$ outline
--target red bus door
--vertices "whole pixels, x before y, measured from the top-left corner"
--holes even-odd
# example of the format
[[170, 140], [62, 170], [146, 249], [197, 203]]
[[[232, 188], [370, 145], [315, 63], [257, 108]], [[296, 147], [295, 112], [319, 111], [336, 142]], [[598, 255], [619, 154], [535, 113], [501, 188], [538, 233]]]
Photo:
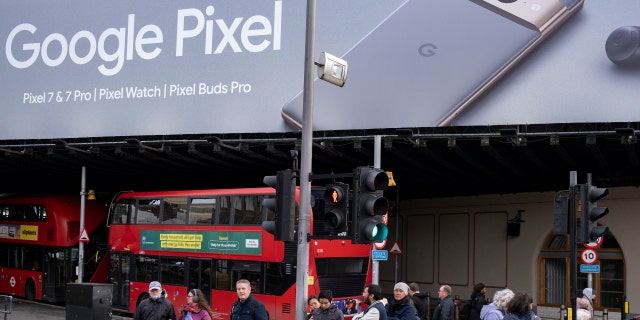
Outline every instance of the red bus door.
[[188, 282], [188, 290], [196, 288], [200, 289], [204, 293], [206, 297], [208, 302], [211, 303], [211, 289], [212, 275], [215, 275], [215, 269], [212, 265], [212, 259], [189, 259], [188, 264], [189, 271]]

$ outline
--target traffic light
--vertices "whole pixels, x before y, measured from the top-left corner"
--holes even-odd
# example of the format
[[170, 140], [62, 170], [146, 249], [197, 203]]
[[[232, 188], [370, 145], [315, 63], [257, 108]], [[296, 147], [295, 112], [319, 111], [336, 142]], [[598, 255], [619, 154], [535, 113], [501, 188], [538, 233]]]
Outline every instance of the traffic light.
[[331, 184], [327, 185], [323, 195], [324, 201], [324, 217], [325, 231], [328, 231], [333, 234], [346, 233], [348, 226], [347, 222], [348, 218], [348, 204], [349, 184], [339, 183], [337, 184]]
[[354, 243], [370, 243], [374, 241], [379, 242], [385, 240], [388, 234], [387, 226], [383, 222], [383, 218], [388, 210], [388, 203], [387, 199], [383, 197], [383, 191], [387, 189], [389, 183], [389, 179], [386, 173], [382, 170], [368, 167], [358, 167], [355, 171], [353, 184], [354, 188], [353, 209], [355, 220]]
[[568, 224], [569, 220], [569, 197], [565, 196], [558, 195], [554, 198], [553, 215], [554, 213], [553, 226], [553, 235], [567, 235], [569, 232], [569, 228]]
[[295, 172], [290, 169], [278, 171], [276, 176], [264, 176], [263, 183], [276, 189], [276, 194], [275, 198], [267, 198], [262, 201], [262, 205], [276, 213], [275, 222], [267, 221], [263, 222], [263, 228], [274, 234], [276, 240], [289, 241], [293, 241], [295, 234], [295, 193], [297, 177]]
[[598, 207], [596, 202], [608, 195], [608, 189], [595, 187], [588, 184], [585, 184], [581, 186], [581, 209], [582, 213], [581, 218], [581, 239], [584, 243], [595, 241], [596, 239], [609, 233], [608, 227], [604, 226], [598, 226], [596, 221], [605, 216], [609, 213], [609, 209], [606, 207]]

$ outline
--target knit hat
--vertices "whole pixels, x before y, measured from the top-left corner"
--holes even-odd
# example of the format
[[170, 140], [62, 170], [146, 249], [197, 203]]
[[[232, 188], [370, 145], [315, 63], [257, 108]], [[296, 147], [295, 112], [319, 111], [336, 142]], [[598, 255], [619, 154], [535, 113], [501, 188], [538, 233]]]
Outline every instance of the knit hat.
[[399, 289], [402, 290], [407, 296], [409, 293], [409, 287], [406, 283], [402, 282], [398, 282], [394, 287], [394, 291]]

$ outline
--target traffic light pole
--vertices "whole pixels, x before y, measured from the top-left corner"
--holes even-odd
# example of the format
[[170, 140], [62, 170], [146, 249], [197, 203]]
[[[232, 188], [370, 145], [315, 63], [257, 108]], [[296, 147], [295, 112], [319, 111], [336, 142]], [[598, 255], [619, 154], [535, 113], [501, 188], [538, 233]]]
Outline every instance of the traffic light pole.
[[[374, 138], [374, 168], [381, 169], [381, 136], [377, 134]], [[376, 260], [372, 260], [372, 284], [379, 284], [379, 262]], [[372, 251], [374, 248], [374, 244], [372, 244]]]
[[314, 65], [315, 35], [316, 0], [307, 0], [306, 32], [305, 41], [304, 75], [303, 96], [303, 119], [301, 143], [300, 195], [300, 205], [298, 229], [297, 267], [296, 276], [296, 297], [295, 318], [299, 320], [307, 320], [306, 311], [307, 306], [308, 286], [309, 246], [308, 238], [310, 225], [310, 210], [311, 184], [310, 179], [312, 164], [313, 120], [313, 90], [314, 78], [313, 69]]
[[577, 171], [571, 171], [570, 174], [569, 203], [569, 212], [570, 246], [570, 304], [572, 312], [571, 311], [572, 316], [570, 320], [577, 320], [576, 306], [577, 268], [577, 230], [576, 226], [577, 220], [577, 198]]

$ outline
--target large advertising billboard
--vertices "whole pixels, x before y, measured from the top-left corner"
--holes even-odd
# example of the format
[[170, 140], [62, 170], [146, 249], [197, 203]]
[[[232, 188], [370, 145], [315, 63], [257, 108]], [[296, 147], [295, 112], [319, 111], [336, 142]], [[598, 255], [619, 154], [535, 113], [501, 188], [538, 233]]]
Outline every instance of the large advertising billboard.
[[[217, 0], [171, 1], [167, 0], [63, 1], [25, 0], [0, 2], [0, 39], [5, 48], [0, 54], [0, 109], [2, 113], [0, 140], [215, 133], [291, 132], [300, 128], [307, 1], [263, 0]], [[638, 3], [632, 0], [588, 1], [570, 19], [553, 24], [561, 26], [539, 44], [540, 27], [513, 18], [508, 11], [479, 3], [502, 3], [490, 0], [385, 0], [325, 0], [317, 2], [315, 59], [323, 50], [349, 61], [349, 75], [343, 88], [316, 82], [314, 129], [335, 130], [453, 125], [490, 125], [538, 123], [639, 121], [640, 75], [636, 69], [622, 68], [608, 61], [603, 47], [608, 34], [619, 26], [637, 24]], [[580, 0], [550, 0], [536, 6], [524, 1], [512, 2], [534, 12], [564, 12]]]
[[[213, 133], [278, 132], [294, 130], [283, 122], [280, 111], [285, 102], [303, 89], [306, 1], [263, 0], [197, 1], [142, 0], [138, 1], [97, 1], [71, 0], [59, 1], [27, 0], [23, 1], [3, 1], [0, 5], [0, 38], [4, 47], [0, 61], [0, 105], [3, 123], [0, 127], [0, 139], [16, 139]], [[397, 0], [371, 3], [365, 0], [346, 1], [328, 0], [317, 7], [318, 43], [330, 44], [323, 47], [341, 55], [404, 1]]]

